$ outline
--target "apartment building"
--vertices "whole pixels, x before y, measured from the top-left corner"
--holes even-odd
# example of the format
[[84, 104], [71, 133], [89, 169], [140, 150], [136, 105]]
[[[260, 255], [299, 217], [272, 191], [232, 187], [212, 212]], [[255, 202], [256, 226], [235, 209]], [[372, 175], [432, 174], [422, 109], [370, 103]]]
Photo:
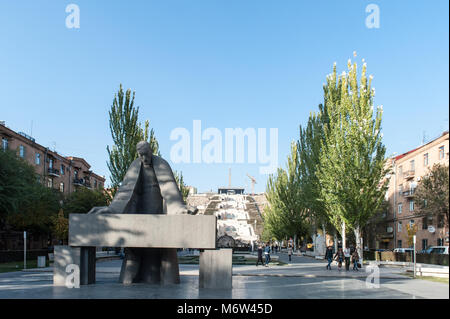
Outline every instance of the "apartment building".
[[434, 164], [449, 165], [449, 132], [447, 131], [437, 138], [417, 148], [405, 153], [389, 159], [388, 164], [393, 168], [393, 173], [390, 179], [388, 191], [386, 197], [389, 203], [389, 208], [387, 212], [383, 214], [382, 219], [378, 224], [376, 238], [368, 243], [372, 248], [385, 249], [403, 248], [408, 247], [408, 240], [407, 225], [417, 225], [416, 242], [416, 246], [418, 250], [425, 249], [430, 246], [434, 246], [449, 245], [449, 229], [444, 226], [444, 221], [443, 216], [439, 217], [428, 217], [418, 214], [415, 206], [414, 197], [415, 190], [422, 178], [427, 175]]
[[75, 190], [79, 187], [86, 187], [92, 189], [104, 189], [105, 178], [96, 174], [91, 170], [91, 166], [82, 158], [70, 156], [66, 157], [41, 145], [36, 143], [35, 139], [22, 132], [16, 132], [5, 126], [5, 122], [0, 122], [0, 129], [1, 149], [15, 150], [19, 156], [35, 167], [37, 175], [38, 181], [50, 188], [56, 189], [67, 195]]

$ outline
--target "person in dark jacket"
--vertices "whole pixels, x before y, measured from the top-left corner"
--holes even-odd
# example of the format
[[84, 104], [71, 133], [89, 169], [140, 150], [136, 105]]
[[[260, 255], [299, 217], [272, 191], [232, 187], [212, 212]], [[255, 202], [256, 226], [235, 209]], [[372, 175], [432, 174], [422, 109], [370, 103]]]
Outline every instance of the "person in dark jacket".
[[359, 255], [357, 251], [357, 249], [355, 249], [352, 255], [352, 259], [354, 266], [353, 265], [353, 270], [359, 271], [358, 267]]
[[328, 262], [328, 264], [326, 268], [330, 270], [331, 270], [331, 263], [333, 259], [333, 254], [332, 247], [330, 246], [328, 246], [326, 250], [325, 258]]
[[260, 264], [264, 266], [264, 262], [262, 258], [263, 252], [263, 248], [261, 244], [258, 245], [257, 254], [258, 257], [256, 265], [257, 267], [259, 264], [260, 261], [262, 263]]
[[271, 250], [270, 243], [268, 242], [264, 250], [265, 258], [265, 265], [267, 268], [270, 260], [270, 254]]
[[342, 247], [339, 247], [339, 248], [334, 257], [335, 257], [338, 262], [338, 269], [340, 272], [342, 265], [342, 263], [344, 259], [344, 253]]

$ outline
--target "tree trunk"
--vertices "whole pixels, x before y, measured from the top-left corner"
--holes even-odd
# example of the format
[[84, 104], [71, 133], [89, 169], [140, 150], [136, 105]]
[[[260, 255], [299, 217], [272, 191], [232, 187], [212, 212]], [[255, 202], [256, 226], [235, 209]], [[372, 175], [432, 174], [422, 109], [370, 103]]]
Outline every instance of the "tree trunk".
[[363, 263], [363, 248], [362, 243], [363, 245], [361, 234], [361, 230], [359, 226], [356, 226], [354, 230], [356, 245], [359, 257], [359, 262], [361, 265], [362, 267]]
[[341, 228], [342, 244], [342, 249], [345, 250], [346, 246], [346, 226], [345, 221], [343, 221], [341, 227], [343, 228]]
[[297, 234], [295, 234], [294, 237], [294, 244], [293, 251], [296, 251], [297, 245]]
[[317, 251], [317, 227], [316, 222], [314, 222], [313, 233], [313, 241], [314, 255], [316, 255]]
[[326, 236], [326, 229], [324, 224], [322, 222], [323, 235], [324, 237], [325, 247], [327, 247]]
[[334, 240], [335, 252], [337, 252], [338, 248], [338, 242], [337, 231], [335, 228], [334, 233]]

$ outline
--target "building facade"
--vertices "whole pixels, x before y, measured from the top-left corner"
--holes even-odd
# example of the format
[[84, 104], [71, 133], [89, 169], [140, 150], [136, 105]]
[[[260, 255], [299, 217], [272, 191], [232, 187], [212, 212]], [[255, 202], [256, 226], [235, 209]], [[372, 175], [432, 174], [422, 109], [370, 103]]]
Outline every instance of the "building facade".
[[444, 220], [443, 216], [428, 217], [418, 214], [415, 206], [414, 197], [415, 190], [421, 179], [429, 173], [434, 164], [449, 165], [449, 133], [447, 131], [437, 138], [413, 150], [389, 159], [388, 164], [392, 167], [393, 173], [389, 182], [389, 188], [386, 195], [389, 205], [388, 210], [383, 214], [376, 230], [377, 237], [370, 244], [372, 248], [381, 249], [385, 249], [404, 248], [409, 247], [408, 240], [409, 236], [407, 230], [407, 225], [412, 226], [417, 224], [416, 243], [416, 249], [419, 250], [425, 249], [430, 246], [449, 246], [449, 229], [444, 226]]
[[82, 158], [76, 157], [65, 157], [52, 150], [37, 143], [35, 139], [22, 132], [16, 132], [5, 126], [3, 121], [0, 125], [1, 150], [11, 150], [16, 151], [18, 156], [22, 158], [35, 167], [38, 181], [47, 187], [55, 189], [66, 195], [81, 187], [103, 190], [105, 181], [105, 178], [96, 174], [91, 170], [91, 166]]

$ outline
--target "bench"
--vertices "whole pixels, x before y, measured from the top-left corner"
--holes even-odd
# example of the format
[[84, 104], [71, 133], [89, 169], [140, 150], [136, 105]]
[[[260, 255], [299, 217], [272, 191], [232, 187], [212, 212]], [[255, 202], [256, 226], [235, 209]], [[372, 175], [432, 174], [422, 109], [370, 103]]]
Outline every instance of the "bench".
[[146, 248], [191, 248], [200, 250], [199, 267], [199, 288], [231, 288], [232, 278], [232, 249], [216, 249], [216, 225], [217, 221], [215, 215], [186, 215], [140, 214], [69, 214], [69, 246], [55, 246], [54, 257], [54, 285], [60, 286], [65, 284], [67, 273], [65, 273], [67, 264], [77, 264], [80, 269], [80, 285], [95, 284], [95, 253], [96, 247], [123, 247]]

